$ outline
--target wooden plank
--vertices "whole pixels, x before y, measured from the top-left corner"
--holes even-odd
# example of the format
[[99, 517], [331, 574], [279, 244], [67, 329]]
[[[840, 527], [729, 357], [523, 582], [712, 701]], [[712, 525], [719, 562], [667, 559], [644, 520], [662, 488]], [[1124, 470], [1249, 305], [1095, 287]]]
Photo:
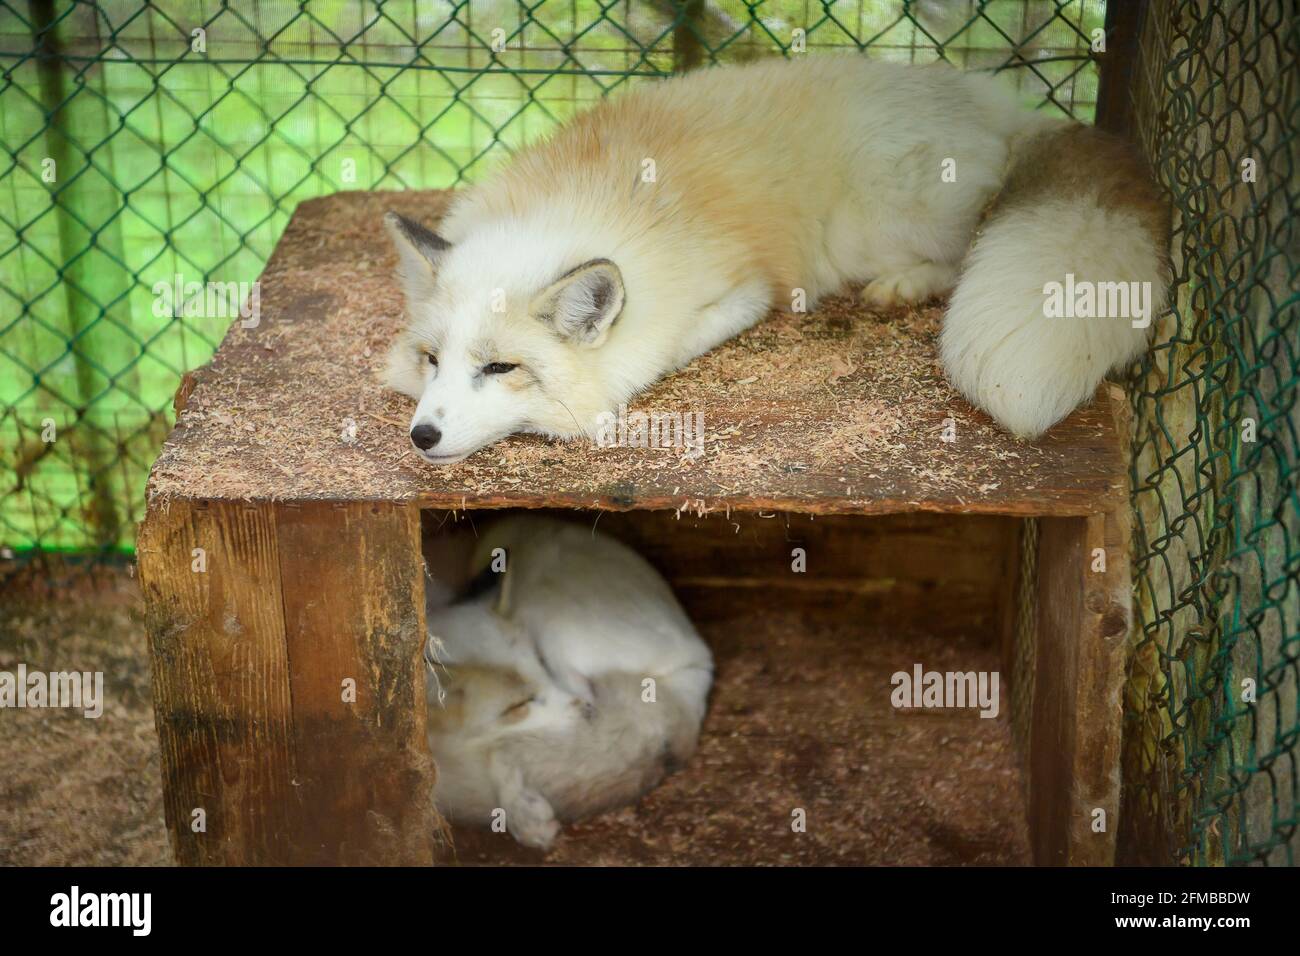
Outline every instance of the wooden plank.
[[298, 800], [292, 786], [292, 736], [287, 655], [280, 603], [280, 566], [273, 516], [270, 509], [229, 503], [198, 504], [180, 501], [149, 511], [137, 545], [140, 580], [147, 610], [156, 721], [160, 740], [166, 822], [177, 861], [190, 865], [271, 863], [288, 859]]
[[[156, 719], [161, 745], [167, 825], [180, 863], [229, 865], [429, 862], [437, 820], [431, 810], [432, 774], [423, 738], [422, 590], [417, 514], [381, 505], [303, 508], [176, 501], [152, 508], [142, 528], [137, 551], [150, 637]], [[345, 704], [339, 689], [345, 675], [357, 683], [356, 704]], [[203, 812], [205, 828], [194, 828], [196, 809]]]
[[[694, 516], [687, 514], [633, 512], [591, 515], [587, 518], [600, 530], [628, 543], [654, 564], [674, 583], [719, 575], [735, 579], [821, 581], [832, 587], [836, 581], [910, 580], [936, 587], [942, 584], [970, 583], [992, 588], [1005, 550], [1007, 529], [1015, 523], [999, 516], [927, 514], [880, 515], [865, 519], [859, 516], [770, 514], [767, 518], [750, 514]], [[791, 574], [792, 550], [802, 547], [808, 563], [805, 574]]]
[[[1039, 547], [1038, 614], [1035, 682], [1029, 756], [1029, 815], [1036, 863], [1059, 865], [1113, 865], [1120, 795], [1119, 766], [1124, 669], [1131, 619], [1131, 591], [1127, 513], [1126, 504], [1110, 514], [1079, 518], [1042, 519]], [[1105, 558], [1104, 570], [1099, 570], [1101, 553]]]
[[[415, 458], [405, 434], [413, 403], [383, 389], [378, 376], [402, 320], [403, 302], [391, 274], [395, 263], [379, 221], [390, 206], [432, 223], [445, 205], [447, 193], [348, 193], [302, 203], [261, 279], [261, 319], [252, 329], [235, 322], [210, 366], [202, 369], [151, 476], [150, 496], [269, 500], [389, 500], [438, 507], [597, 507], [609, 510], [660, 509], [865, 514], [928, 511], [1023, 515], [1097, 514], [1124, 478], [1107, 392], [1035, 443], [1017, 441], [974, 410], [944, 381], [935, 353], [942, 306], [880, 311], [863, 306], [852, 293], [827, 299], [807, 315], [778, 314], [707, 354], [638, 397], [631, 409], [700, 417], [704, 424], [703, 454], [693, 459], [672, 450], [595, 446], [591, 441], [551, 442], [536, 436], [513, 436], [453, 466], [434, 467]], [[944, 441], [947, 422], [956, 440]]]
[[1095, 123], [1100, 128], [1124, 137], [1131, 133], [1135, 66], [1142, 61], [1140, 38], [1146, 18], [1148, 0], [1129, 0], [1129, 2], [1107, 4], [1105, 14], [1106, 49], [1100, 59], [1101, 66], [1099, 79]]
[[1020, 579], [1024, 521], [1010, 520], [1001, 523], [1000, 530], [1001, 534], [1000, 547], [991, 561], [995, 584], [991, 587], [996, 603], [993, 615], [994, 637], [999, 647], [1005, 706], [1010, 714], [1015, 682], [1032, 680], [1032, 675], [1018, 673], [1016, 657], [1016, 634], [1018, 622], [1020, 593]]
[[[749, 590], [755, 599], [782, 603], [797, 599], [806, 603], [842, 604], [846, 613], [864, 613], [900, 625], [910, 624], [938, 633], [992, 634], [1013, 594], [1003, 575], [1019, 530], [1015, 519], [981, 515], [910, 514], [877, 516], [713, 514], [703, 517], [671, 512], [614, 512], [550, 510], [546, 515], [594, 528], [629, 545], [656, 567], [684, 600], [699, 591], [719, 588]], [[432, 514], [430, 539], [440, 538], [430, 552], [437, 558], [459, 550], [463, 563], [474, 545], [491, 540], [492, 511]], [[457, 585], [444, 566], [430, 571], [454, 590]], [[795, 571], [795, 549], [801, 549], [802, 570]]]
[[292, 704], [296, 784], [301, 796], [301, 862], [325, 864], [415, 865], [431, 863], [437, 819], [432, 807], [433, 771], [425, 737], [423, 565], [420, 556], [418, 510], [381, 503], [284, 505], [278, 512], [278, 538]]

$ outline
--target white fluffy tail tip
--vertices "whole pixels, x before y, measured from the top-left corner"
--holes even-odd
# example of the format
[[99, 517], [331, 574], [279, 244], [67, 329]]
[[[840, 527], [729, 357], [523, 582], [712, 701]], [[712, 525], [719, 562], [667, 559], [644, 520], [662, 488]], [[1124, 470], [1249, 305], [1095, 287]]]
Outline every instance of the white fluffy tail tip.
[[[953, 386], [1002, 426], [1020, 438], [1035, 439], [1093, 397], [1107, 373], [1127, 366], [1145, 350], [1152, 318], [1162, 307], [1165, 283], [1158, 251], [1139, 223], [1121, 212], [1082, 203], [1062, 202], [1053, 209], [1014, 210], [991, 222], [973, 248], [950, 303], [940, 341], [941, 360]], [[1051, 292], [1059, 286], [1072, 292], [1068, 300]]]

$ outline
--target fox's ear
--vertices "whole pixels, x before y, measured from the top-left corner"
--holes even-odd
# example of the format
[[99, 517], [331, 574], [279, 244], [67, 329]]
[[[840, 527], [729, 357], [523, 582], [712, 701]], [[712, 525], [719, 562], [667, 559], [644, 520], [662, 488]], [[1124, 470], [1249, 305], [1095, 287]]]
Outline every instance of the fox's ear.
[[507, 571], [500, 574], [500, 585], [494, 608], [495, 614], [504, 619], [509, 619], [513, 611], [513, 589], [514, 575]]
[[621, 272], [613, 262], [607, 259], [594, 259], [581, 265], [562, 276], [535, 297], [530, 307], [530, 314], [562, 336], [578, 344], [590, 347], [599, 346], [623, 308], [625, 295]]
[[408, 299], [425, 295], [431, 290], [437, 266], [452, 245], [434, 232], [414, 221], [390, 211], [384, 215], [384, 225], [399, 254], [399, 271], [404, 283]]
[[[495, 594], [490, 599], [492, 610], [501, 618], [509, 618], [513, 607], [511, 602], [513, 578], [508, 569], [499, 571], [494, 569], [495, 562], [486, 566], [471, 579], [461, 596], [460, 600], [468, 601], [480, 598], [495, 590]], [[508, 550], [504, 558], [509, 561]]]

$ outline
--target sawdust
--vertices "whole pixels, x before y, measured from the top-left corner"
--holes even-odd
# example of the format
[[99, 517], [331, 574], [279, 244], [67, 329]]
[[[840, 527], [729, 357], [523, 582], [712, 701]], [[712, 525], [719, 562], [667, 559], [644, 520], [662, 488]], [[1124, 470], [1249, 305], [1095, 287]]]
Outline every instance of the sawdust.
[[39, 671], [102, 671], [104, 675], [104, 713], [90, 720], [77, 711], [61, 709], [14, 709], [0, 713], [0, 866], [87, 866], [170, 865], [172, 861], [163, 815], [162, 780], [151, 698], [147, 639], [139, 616], [139, 591], [123, 569], [103, 569], [96, 576], [84, 572], [60, 586], [51, 586], [49, 576], [32, 571], [6, 581], [4, 601], [0, 601], [0, 670], [14, 672], [19, 662]]
[[692, 457], [685, 449], [602, 448], [587, 440], [561, 442], [516, 435], [450, 467], [431, 467], [414, 456], [405, 433], [413, 403], [384, 389], [378, 379], [388, 345], [401, 325], [403, 306], [379, 218], [388, 207], [433, 222], [444, 205], [445, 193], [340, 193], [301, 204], [262, 277], [262, 316], [255, 329], [234, 324], [210, 366], [202, 369], [150, 478], [149, 498], [396, 500], [443, 507], [478, 506], [733, 509], [783, 508], [788, 510], [858, 513], [926, 509], [1018, 514], [1098, 512], [1098, 501], [1115, 493], [1123, 467], [1106, 394], [1037, 443], [1017, 442], [967, 405], [945, 382], [935, 354], [942, 305], [884, 311], [867, 308], [849, 289], [806, 315], [778, 314], [690, 364], [629, 404], [634, 409], [703, 415], [704, 454]]
[[[892, 628], [864, 624], [866, 602], [842, 594], [822, 603], [804, 596], [767, 604], [735, 591], [715, 589], [680, 595], [715, 655], [717, 675], [697, 754], [688, 765], [632, 806], [566, 827], [555, 846], [547, 853], [521, 847], [507, 834], [453, 827], [454, 853], [444, 861], [466, 864], [629, 865], [1027, 865], [1031, 860], [1017, 764], [1006, 715], [991, 720], [950, 712], [901, 712], [889, 705], [890, 675], [919, 661], [938, 670], [997, 670], [997, 653], [978, 632], [940, 638], [920, 627]], [[805, 831], [793, 828], [795, 810], [804, 810]]]
[[[919, 660], [939, 670], [997, 669], [997, 656], [982, 633], [934, 635], [923, 628], [864, 626], [869, 605], [845, 594], [819, 604], [812, 595], [774, 607], [739, 593], [710, 588], [682, 593], [682, 599], [716, 654], [718, 675], [699, 751], [693, 761], [637, 804], [567, 828], [549, 855], [521, 848], [508, 835], [457, 829], [454, 852], [441, 862], [579, 864], [895, 864], [998, 865], [1030, 862], [1019, 784], [1006, 718], [907, 714], [890, 708], [888, 675]], [[103, 669], [106, 676], [106, 711], [99, 721], [52, 711], [6, 712], [0, 743], [0, 865], [168, 865], [172, 863], [163, 816], [158, 746], [150, 703], [148, 656], [135, 583], [121, 570], [52, 590], [40, 582], [14, 583], [0, 609], [0, 669], [11, 669], [19, 659], [42, 669]], [[790, 827], [795, 807], [807, 811], [806, 833]]]

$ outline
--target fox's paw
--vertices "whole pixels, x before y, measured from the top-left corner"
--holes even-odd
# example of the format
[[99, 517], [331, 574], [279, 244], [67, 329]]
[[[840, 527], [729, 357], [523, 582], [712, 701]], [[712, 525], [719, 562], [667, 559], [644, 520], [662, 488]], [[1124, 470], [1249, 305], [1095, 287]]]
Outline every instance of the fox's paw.
[[555, 817], [551, 806], [541, 794], [532, 790], [524, 790], [519, 795], [519, 799], [513, 807], [507, 809], [507, 826], [518, 842], [524, 845], [549, 851], [561, 829], [560, 824]]
[[489, 775], [497, 787], [500, 808], [504, 811], [507, 828], [519, 843], [544, 850], [549, 850], [561, 829], [553, 809], [545, 796], [525, 783], [521, 767], [505, 757], [498, 751], [491, 754], [488, 759]]
[[878, 277], [867, 284], [861, 294], [863, 301], [869, 305], [884, 307], [921, 302], [950, 290], [956, 281], [956, 268], [934, 263], [922, 263], [893, 273]]

